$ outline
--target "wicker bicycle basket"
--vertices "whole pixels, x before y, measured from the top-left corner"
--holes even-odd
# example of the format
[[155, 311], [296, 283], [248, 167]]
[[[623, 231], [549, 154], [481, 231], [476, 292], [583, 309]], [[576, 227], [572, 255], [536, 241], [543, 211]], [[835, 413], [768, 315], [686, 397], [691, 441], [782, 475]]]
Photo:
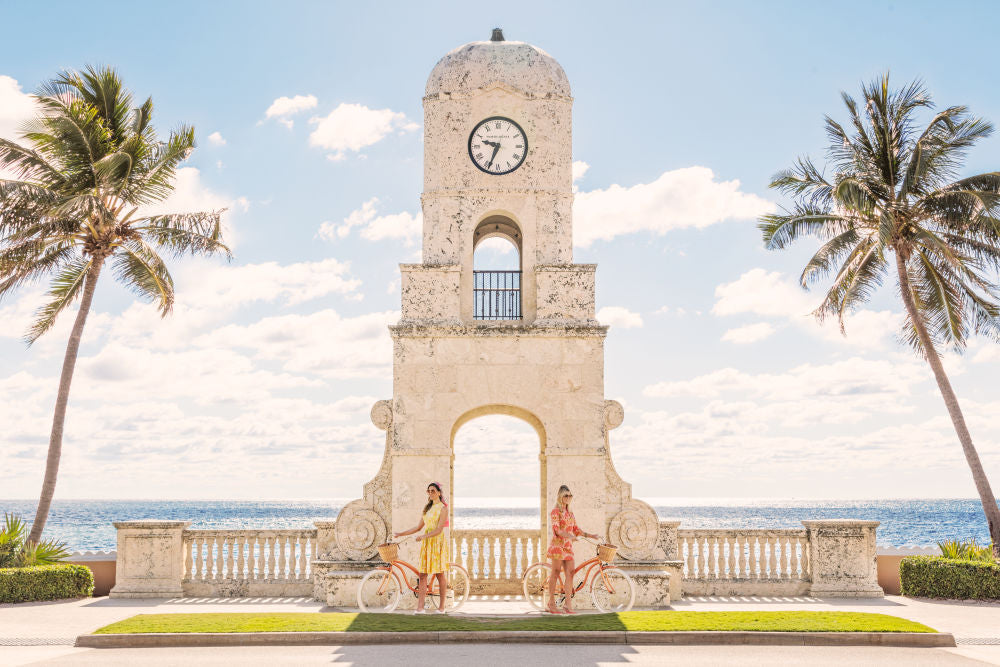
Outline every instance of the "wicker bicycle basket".
[[614, 560], [618, 548], [616, 545], [608, 544], [601, 544], [597, 546], [597, 554], [600, 561], [605, 562], [610, 562]]
[[378, 546], [378, 552], [381, 559], [386, 562], [392, 562], [398, 558], [398, 543], [386, 543]]

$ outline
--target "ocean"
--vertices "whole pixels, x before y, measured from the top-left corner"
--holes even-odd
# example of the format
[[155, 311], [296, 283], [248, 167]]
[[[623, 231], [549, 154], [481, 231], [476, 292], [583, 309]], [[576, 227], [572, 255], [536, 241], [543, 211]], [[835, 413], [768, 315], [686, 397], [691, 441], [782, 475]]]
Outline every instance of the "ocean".
[[[976, 538], [982, 545], [990, 542], [981, 504], [977, 499], [922, 499], [846, 500], [646, 498], [661, 518], [681, 519], [681, 528], [801, 528], [800, 520], [843, 518], [874, 519], [882, 522], [877, 530], [878, 544], [897, 546], [932, 546], [942, 540]], [[194, 529], [287, 528], [311, 527], [313, 520], [335, 518], [347, 499], [286, 501], [208, 500], [57, 500], [53, 502], [43, 537], [61, 540], [72, 551], [115, 549], [116, 536], [112, 521], [144, 519], [190, 520]], [[455, 528], [533, 528], [539, 526], [539, 507], [528, 498], [468, 498], [455, 506]], [[0, 512], [14, 513], [29, 522], [34, 518], [35, 500], [0, 500]]]

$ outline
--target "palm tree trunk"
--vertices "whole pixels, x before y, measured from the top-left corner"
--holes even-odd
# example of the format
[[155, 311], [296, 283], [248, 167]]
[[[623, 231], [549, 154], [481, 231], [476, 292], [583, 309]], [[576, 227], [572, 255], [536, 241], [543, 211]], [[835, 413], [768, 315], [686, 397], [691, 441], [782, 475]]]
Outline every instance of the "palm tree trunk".
[[960, 441], [984, 509], [993, 546], [994, 556], [1000, 559], [1000, 508], [993, 493], [968, 429], [957, 398], [943, 367], [941, 360], [934, 347], [923, 321], [919, 315], [913, 296], [903, 257], [897, 251], [896, 262], [903, 303], [916, 331], [927, 360], [932, 369], [940, 391]]
[[64, 424], [70, 389], [83, 331], [103, 263], [103, 258], [95, 257], [85, 280], [82, 299], [66, 349], [54, 413], [44, 477], [40, 497], [35, 516], [28, 539], [29, 543], [39, 543], [47, 519], [56, 484], [61, 454]]

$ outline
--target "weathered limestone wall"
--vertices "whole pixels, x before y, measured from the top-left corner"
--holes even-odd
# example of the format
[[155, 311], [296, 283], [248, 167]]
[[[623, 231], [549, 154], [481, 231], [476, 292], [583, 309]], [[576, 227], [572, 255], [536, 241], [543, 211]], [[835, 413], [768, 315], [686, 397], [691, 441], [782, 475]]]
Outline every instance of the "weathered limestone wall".
[[[479, 327], [418, 327], [394, 326], [394, 396], [391, 432], [392, 476], [392, 532], [416, 525], [425, 495], [424, 490], [430, 481], [442, 482], [446, 497], [451, 498], [453, 443], [454, 434], [467, 420], [487, 414], [512, 414], [532, 424], [538, 433], [545, 477], [542, 481], [541, 507], [552, 508], [559, 484], [569, 484], [575, 493], [574, 511], [580, 522], [592, 532], [603, 532], [606, 524], [605, 489], [606, 436], [604, 423], [603, 370], [603, 327], [551, 328], [517, 326]], [[406, 546], [416, 554], [415, 545]]]
[[190, 525], [190, 521], [170, 521], [143, 520], [139, 521], [114, 522], [117, 532], [116, 584], [109, 594], [111, 598], [169, 598], [182, 597], [184, 593], [181, 584], [184, 564], [182, 542], [184, 529]]

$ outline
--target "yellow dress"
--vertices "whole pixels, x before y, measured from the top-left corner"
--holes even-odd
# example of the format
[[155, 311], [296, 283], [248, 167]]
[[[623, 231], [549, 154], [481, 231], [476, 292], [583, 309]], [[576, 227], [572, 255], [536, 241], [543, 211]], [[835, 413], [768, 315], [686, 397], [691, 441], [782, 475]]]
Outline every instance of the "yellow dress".
[[[444, 530], [441, 533], [433, 537], [421, 540], [418, 571], [422, 573], [433, 574], [446, 572], [447, 563], [449, 559], [449, 551]], [[444, 511], [445, 505], [440, 502], [435, 502], [431, 508], [423, 515], [424, 529], [425, 534], [432, 532], [442, 525], [447, 526], [447, 515]]]

